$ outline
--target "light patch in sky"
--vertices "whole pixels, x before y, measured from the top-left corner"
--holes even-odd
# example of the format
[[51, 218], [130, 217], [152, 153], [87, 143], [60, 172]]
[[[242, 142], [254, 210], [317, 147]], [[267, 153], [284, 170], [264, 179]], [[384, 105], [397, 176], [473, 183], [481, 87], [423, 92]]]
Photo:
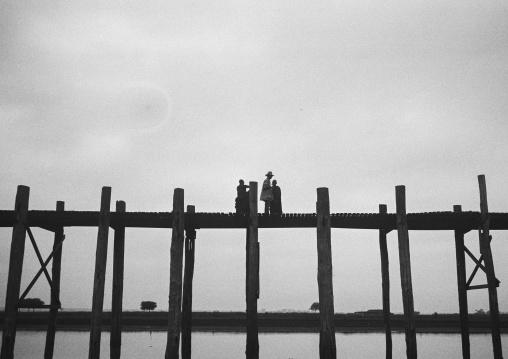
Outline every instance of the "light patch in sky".
[[119, 134], [92, 134], [90, 135], [85, 135], [82, 142], [80, 144], [77, 149], [77, 158], [74, 160], [79, 160], [81, 163], [88, 164], [96, 163], [105, 164], [122, 155], [122, 151], [126, 151], [128, 142], [125, 137]]
[[169, 95], [162, 88], [146, 85], [131, 85], [122, 87], [119, 93], [119, 103], [118, 107], [121, 113], [119, 117], [120, 127], [126, 130], [133, 131], [136, 133], [155, 130], [155, 128], [160, 128], [168, 122], [170, 118], [170, 108]]

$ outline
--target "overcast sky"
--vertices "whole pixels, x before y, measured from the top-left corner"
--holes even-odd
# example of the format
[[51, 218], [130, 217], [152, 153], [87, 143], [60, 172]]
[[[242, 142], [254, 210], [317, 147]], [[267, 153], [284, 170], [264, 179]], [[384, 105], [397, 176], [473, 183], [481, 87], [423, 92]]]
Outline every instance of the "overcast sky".
[[[30, 209], [54, 209], [57, 200], [65, 201], [66, 210], [99, 210], [101, 186], [112, 186], [112, 211], [116, 200], [126, 201], [128, 211], [171, 211], [173, 188], [185, 188], [185, 203], [195, 205], [198, 212], [233, 212], [238, 180], [263, 182], [265, 172], [272, 170], [281, 188], [284, 212], [315, 212], [316, 187], [329, 187], [332, 212], [377, 212], [379, 203], [387, 204], [389, 212], [395, 212], [395, 185], [406, 185], [407, 212], [445, 211], [460, 203], [464, 210], [479, 210], [478, 174], [486, 174], [490, 211], [508, 212], [508, 5], [502, 1], [254, 1], [109, 1], [6, 1], [0, 4], [0, 209], [13, 209], [17, 184], [31, 186]], [[261, 271], [259, 308], [307, 310], [318, 299], [316, 233], [313, 229], [259, 230]], [[245, 230], [201, 230], [197, 231], [194, 294], [194, 310], [245, 310]], [[334, 229], [332, 235], [335, 311], [350, 312], [382, 307], [378, 232]], [[410, 242], [415, 310], [423, 312], [458, 312], [453, 232], [410, 232]], [[136, 309], [143, 300], [157, 301], [159, 309], [168, 309], [170, 230], [127, 229], [124, 309]], [[62, 302], [63, 308], [91, 308], [97, 229], [67, 228], [63, 251]], [[493, 249], [501, 311], [508, 311], [508, 233], [493, 232]], [[389, 233], [392, 312], [402, 312], [396, 231]], [[0, 229], [0, 304], [4, 305], [11, 229]], [[37, 259], [27, 239], [22, 291], [37, 271]], [[469, 310], [488, 309], [487, 290], [469, 292]], [[41, 229], [33, 230], [45, 258], [51, 252], [52, 234]], [[105, 308], [111, 307], [112, 229], [110, 235]], [[42, 278], [29, 295], [50, 302], [49, 288]], [[477, 232], [466, 235], [466, 244], [478, 254]], [[485, 277], [479, 272], [475, 284], [485, 284]], [[468, 274], [475, 267], [467, 258]]]

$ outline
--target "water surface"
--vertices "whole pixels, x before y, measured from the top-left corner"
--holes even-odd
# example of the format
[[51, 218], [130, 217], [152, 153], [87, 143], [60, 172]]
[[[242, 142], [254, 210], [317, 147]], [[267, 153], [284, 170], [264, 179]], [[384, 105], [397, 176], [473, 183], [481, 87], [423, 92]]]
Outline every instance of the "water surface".
[[[319, 333], [259, 333], [260, 359], [318, 359]], [[220, 359], [232, 359], [245, 358], [246, 333], [213, 333], [195, 332], [192, 337], [192, 348], [193, 358]], [[336, 339], [338, 358], [359, 359], [383, 358], [385, 351], [385, 336], [380, 333], [358, 333], [352, 334], [336, 333]], [[122, 359], [164, 358], [167, 336], [165, 332], [127, 332], [122, 335]], [[417, 334], [418, 358], [462, 359], [460, 334]], [[67, 332], [59, 331], [56, 338], [54, 359], [88, 358], [89, 332]], [[46, 332], [34, 331], [18, 331], [16, 339], [15, 358], [39, 358], [43, 356]], [[475, 334], [470, 336], [472, 358], [493, 358], [491, 336], [487, 334]], [[405, 342], [403, 333], [393, 333], [393, 359], [405, 359]], [[109, 358], [109, 332], [102, 332], [101, 358]], [[504, 353], [508, 355], [508, 334], [502, 336]]]

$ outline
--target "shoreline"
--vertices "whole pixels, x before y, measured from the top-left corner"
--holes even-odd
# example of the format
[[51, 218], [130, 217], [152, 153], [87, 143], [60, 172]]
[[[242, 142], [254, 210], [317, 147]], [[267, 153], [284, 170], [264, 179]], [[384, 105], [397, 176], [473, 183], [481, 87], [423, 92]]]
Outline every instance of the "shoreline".
[[[282, 334], [303, 333], [319, 333], [319, 328], [299, 327], [262, 327], [258, 328], [258, 333], [278, 333]], [[246, 327], [219, 327], [208, 326], [204, 327], [192, 327], [192, 333], [246, 333]], [[348, 334], [363, 334], [376, 333], [380, 334], [385, 333], [385, 329], [376, 327], [349, 327], [345, 328], [335, 328], [335, 333]], [[416, 334], [461, 334], [460, 328], [416, 328]], [[122, 326], [122, 332], [167, 332], [167, 327], [155, 326]], [[68, 326], [57, 326], [57, 332], [90, 332], [90, 326], [72, 325]], [[48, 329], [46, 325], [18, 325], [18, 331], [25, 331], [44, 332]], [[480, 334], [486, 335], [491, 333], [490, 328], [469, 328], [470, 335]], [[393, 328], [391, 333], [404, 333], [404, 328]], [[101, 329], [102, 332], [110, 332], [111, 326], [104, 325]], [[508, 329], [502, 327], [501, 334], [508, 334]]]
[[[258, 333], [319, 333], [320, 324], [319, 313], [307, 313], [303, 312], [291, 313], [266, 312], [258, 314]], [[193, 312], [192, 317], [192, 332], [219, 333], [246, 333], [246, 312]], [[356, 313], [334, 314], [335, 333], [385, 333], [385, 324], [382, 316], [373, 314]], [[122, 312], [122, 332], [166, 332], [168, 325], [168, 313], [163, 311], [155, 312]], [[416, 332], [420, 334], [460, 334], [460, 319], [458, 314], [438, 314], [436, 315], [416, 315]], [[86, 332], [90, 330], [91, 312], [87, 311], [76, 312], [60, 311], [57, 317], [57, 331], [67, 331]], [[47, 331], [48, 311], [37, 311], [35, 312], [19, 312], [17, 323], [18, 330], [33, 331]], [[469, 330], [471, 334], [489, 334], [491, 330], [490, 317], [486, 315], [469, 315]], [[405, 317], [400, 314], [392, 314], [390, 318], [392, 333], [404, 333]], [[111, 312], [104, 312], [102, 318], [102, 331], [107, 332], [111, 330]], [[503, 313], [500, 317], [500, 328], [502, 333], [508, 333], [508, 315]], [[0, 324], [2, 324], [4, 313], [0, 311]]]

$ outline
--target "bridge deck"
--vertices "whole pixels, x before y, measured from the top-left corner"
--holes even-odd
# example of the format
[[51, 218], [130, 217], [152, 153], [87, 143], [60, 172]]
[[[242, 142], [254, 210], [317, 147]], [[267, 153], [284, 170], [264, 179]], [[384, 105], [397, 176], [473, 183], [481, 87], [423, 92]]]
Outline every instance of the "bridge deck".
[[[479, 228], [481, 224], [480, 212], [430, 212], [426, 213], [407, 213], [408, 226], [410, 230], [453, 230], [458, 229], [466, 231]], [[68, 211], [62, 212], [38, 210], [29, 210], [28, 215], [28, 225], [32, 227], [50, 228], [80, 226], [80, 227], [97, 226], [99, 222], [99, 211]], [[331, 228], [377, 229], [396, 230], [396, 214], [392, 213], [385, 214], [373, 213], [331, 213]], [[167, 228], [172, 228], [172, 212], [111, 212], [110, 217], [110, 227]], [[185, 228], [205, 229], [234, 228], [246, 228], [248, 224], [248, 215], [232, 213], [210, 213], [199, 212], [195, 213], [185, 213]], [[316, 213], [285, 213], [287, 214], [267, 216], [258, 213], [259, 228], [316, 228]], [[490, 230], [508, 230], [508, 213], [490, 213]], [[14, 211], [6, 210], [0, 210], [0, 227], [11, 227], [14, 219]]]

